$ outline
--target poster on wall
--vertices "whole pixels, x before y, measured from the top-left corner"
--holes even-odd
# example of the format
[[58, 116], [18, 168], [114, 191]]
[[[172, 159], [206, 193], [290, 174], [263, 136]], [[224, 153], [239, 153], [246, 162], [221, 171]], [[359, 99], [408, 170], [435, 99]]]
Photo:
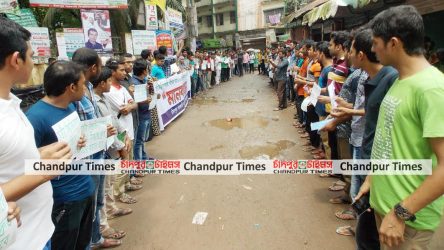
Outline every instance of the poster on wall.
[[31, 34], [31, 38], [30, 42], [34, 53], [33, 59], [34, 63], [40, 64], [41, 63], [45, 63], [47, 59], [51, 56], [50, 49], [50, 40], [49, 35], [48, 28], [44, 27], [28, 27], [26, 28]]
[[157, 10], [156, 6], [154, 5], [147, 5], [145, 6], [146, 20], [146, 30], [156, 30], [158, 29]]
[[174, 9], [170, 8], [168, 8], [167, 11], [168, 18], [169, 20], [169, 24], [171, 28], [182, 29], [183, 29], [182, 13]]
[[85, 42], [84, 47], [94, 49], [97, 53], [102, 54], [112, 54], [112, 47], [111, 30], [109, 12], [108, 10], [87, 10], [81, 9], [81, 16], [84, 35]]
[[68, 58], [72, 58], [73, 53], [78, 49], [81, 48], [85, 47], [85, 40], [83, 30], [82, 28], [64, 28], [63, 30], [64, 34], [64, 38], [66, 46], [66, 51]]
[[173, 53], [173, 47], [172, 34], [170, 30], [158, 30], [156, 31], [157, 43], [157, 47], [159, 47], [163, 46], [167, 47], [167, 51], [168, 55], [172, 55]]
[[55, 0], [57, 1], [51, 0], [29, 0], [31, 7], [47, 7], [56, 8], [79, 9], [124, 9], [128, 8], [127, 0]]
[[17, 0], [0, 0], [0, 13], [20, 13], [19, 5]]
[[14, 13], [8, 13], [6, 14], [8, 18], [14, 21], [24, 27], [38, 27], [38, 25], [34, 15], [31, 9], [20, 9], [18, 12]]
[[66, 43], [64, 37], [64, 33], [60, 32], [56, 32], [56, 40], [58, 52], [58, 59], [61, 60], [67, 60], [68, 58], [66, 48]]
[[125, 39], [126, 53], [132, 53], [130, 54], [134, 53], [133, 48], [132, 34], [130, 33], [125, 33]]
[[142, 30], [132, 30], [133, 53], [135, 55], [140, 55], [142, 50], [147, 49], [151, 49], [149, 50], [153, 51], [157, 49], [156, 42], [156, 32], [154, 31]]

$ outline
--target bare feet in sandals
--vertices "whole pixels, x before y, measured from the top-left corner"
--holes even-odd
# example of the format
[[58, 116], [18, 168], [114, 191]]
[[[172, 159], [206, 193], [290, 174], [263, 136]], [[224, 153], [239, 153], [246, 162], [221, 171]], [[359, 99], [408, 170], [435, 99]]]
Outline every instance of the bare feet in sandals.
[[336, 212], [335, 215], [338, 218], [344, 220], [355, 220], [356, 218], [356, 213], [351, 209], [347, 209], [345, 210]]
[[107, 229], [103, 230], [101, 230], [101, 233], [104, 238], [110, 239], [114, 239], [116, 240], [124, 238], [126, 236], [126, 232], [121, 230], [117, 230], [113, 228], [109, 227]]
[[119, 201], [126, 204], [133, 204], [137, 202], [137, 200], [129, 195], [125, 193], [124, 193], [119, 197]]
[[119, 208], [115, 210], [110, 212], [107, 216], [108, 221], [109, 220], [119, 217], [127, 215], [132, 213], [133, 211], [132, 209], [128, 208]]
[[341, 226], [343, 227], [339, 227], [336, 229], [336, 233], [340, 235], [347, 236], [354, 236], [355, 234], [355, 233], [354, 229], [350, 226]]
[[92, 244], [91, 249], [98, 249], [109, 248], [113, 248], [121, 245], [122, 243], [122, 241], [121, 240], [109, 239], [105, 239], [101, 244], [93, 245]]

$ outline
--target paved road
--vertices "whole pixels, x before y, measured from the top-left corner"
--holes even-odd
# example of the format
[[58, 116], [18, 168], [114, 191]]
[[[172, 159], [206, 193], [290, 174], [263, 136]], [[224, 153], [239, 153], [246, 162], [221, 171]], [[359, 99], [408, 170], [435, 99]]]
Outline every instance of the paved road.
[[[118, 249], [195, 250], [205, 249], [218, 250], [236, 249], [240, 250], [259, 249], [354, 249], [354, 238], [336, 235], [335, 230], [337, 226], [348, 224], [335, 218], [334, 213], [345, 206], [328, 204], [328, 199], [335, 194], [326, 190], [334, 179], [322, 179], [317, 176], [265, 175], [242, 176], [148, 176], [144, 178], [144, 188], [132, 194], [139, 200], [137, 204], [130, 205], [134, 210], [134, 214], [110, 221], [112, 225], [127, 232], [123, 245]], [[218, 86], [195, 99], [184, 114], [166, 128], [165, 132], [147, 144], [150, 155], [160, 159], [209, 159], [213, 158], [246, 159], [267, 157], [285, 159], [308, 159], [309, 155], [305, 154], [301, 149], [302, 142], [291, 125], [294, 111], [294, 107], [278, 112], [272, 111], [277, 105], [276, 95], [269, 86], [266, 78], [258, 75], [247, 75], [242, 78], [237, 78]], [[192, 219], [196, 212], [208, 212], [208, 217], [203, 225], [192, 224]], [[444, 240], [437, 236], [432, 249], [444, 249]], [[232, 122], [227, 122], [226, 118], [231, 118]], [[440, 235], [444, 234], [442, 229]]]

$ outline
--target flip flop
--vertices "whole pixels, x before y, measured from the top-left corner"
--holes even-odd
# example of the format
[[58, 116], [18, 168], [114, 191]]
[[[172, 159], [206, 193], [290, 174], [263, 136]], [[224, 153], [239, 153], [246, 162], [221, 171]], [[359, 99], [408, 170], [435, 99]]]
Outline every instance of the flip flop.
[[114, 211], [107, 216], [108, 221], [109, 220], [119, 217], [127, 215], [132, 213], [133, 211], [132, 209], [128, 208], [118, 208], [118, 209]]
[[137, 202], [137, 200], [129, 195], [125, 193], [124, 193], [119, 197], [119, 201], [123, 203], [129, 204], [133, 204]]
[[329, 187], [328, 186], [328, 190], [333, 191], [335, 192], [344, 190], [344, 186], [338, 185], [333, 185]]
[[347, 209], [345, 210], [336, 212], [335, 215], [338, 219], [345, 220], [356, 220], [356, 216], [355, 212], [349, 209]]
[[348, 199], [342, 195], [340, 196], [339, 196], [329, 199], [329, 202], [333, 204], [348, 204], [350, 203]]
[[109, 227], [108, 229], [101, 231], [102, 236], [105, 238], [110, 239], [114, 239], [116, 240], [121, 239], [126, 236], [126, 232], [121, 230], [117, 230], [113, 228]]
[[340, 235], [347, 236], [355, 236], [355, 231], [350, 227], [352, 226], [341, 226], [343, 227], [339, 227], [336, 229], [336, 233]]
[[122, 241], [121, 240], [109, 239], [105, 239], [102, 243], [91, 247], [91, 249], [96, 249], [109, 248], [113, 248], [121, 245], [122, 243]]
[[140, 185], [129, 184], [125, 186], [125, 190], [128, 191], [136, 191], [142, 189], [142, 187], [144, 186]]

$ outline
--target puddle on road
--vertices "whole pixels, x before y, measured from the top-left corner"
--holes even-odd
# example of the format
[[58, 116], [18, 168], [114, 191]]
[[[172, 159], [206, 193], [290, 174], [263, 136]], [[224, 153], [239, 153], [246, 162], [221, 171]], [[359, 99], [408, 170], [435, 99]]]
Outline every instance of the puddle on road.
[[219, 103], [251, 103], [255, 101], [257, 99], [251, 98], [246, 98], [239, 100], [219, 100], [214, 96], [210, 97], [201, 97], [193, 99], [192, 104], [203, 105], [209, 105]]
[[224, 145], [220, 144], [215, 146], [214, 146], [210, 148], [210, 151], [213, 151], [219, 149], [224, 148]]
[[[230, 130], [234, 128], [248, 129], [251, 128], [265, 128], [269, 123], [269, 119], [268, 119], [261, 117], [251, 117], [247, 118], [238, 118], [218, 119], [209, 121], [204, 124], [207, 125], [215, 127], [226, 130]], [[229, 122], [228, 119], [232, 119]]]
[[246, 103], [250, 103], [255, 101], [255, 99], [251, 98], [246, 98], [241, 100], [243, 101], [241, 102]]
[[216, 97], [213, 97], [209, 98], [206, 97], [202, 98], [197, 98], [193, 99], [192, 104], [203, 105], [215, 104], [218, 103], [218, 99], [217, 101]]
[[243, 148], [239, 150], [239, 153], [242, 159], [253, 159], [260, 156], [266, 155], [270, 157], [270, 159], [272, 159], [279, 155], [281, 152], [296, 145], [297, 144], [293, 142], [288, 140], [281, 140], [273, 144], [269, 142], [265, 145], [260, 145], [243, 147]]

